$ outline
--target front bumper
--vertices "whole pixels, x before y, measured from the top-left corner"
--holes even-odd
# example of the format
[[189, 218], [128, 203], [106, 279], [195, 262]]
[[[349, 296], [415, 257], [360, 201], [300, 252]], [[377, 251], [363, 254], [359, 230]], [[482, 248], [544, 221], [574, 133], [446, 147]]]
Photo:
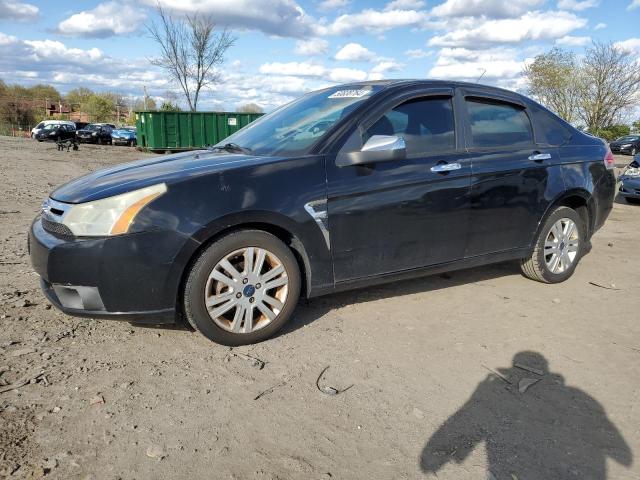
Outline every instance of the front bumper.
[[627, 177], [621, 176], [620, 181], [619, 193], [623, 196], [629, 198], [635, 198], [640, 199], [640, 178], [634, 177]]
[[114, 145], [129, 145], [131, 142], [132, 140], [135, 144], [135, 139], [122, 138], [118, 137], [112, 137], [112, 141]]
[[631, 145], [626, 147], [616, 146], [610, 147], [612, 153], [622, 154], [626, 154], [630, 155], [631, 154], [633, 149], [633, 145]]
[[165, 231], [146, 232], [112, 237], [90, 238], [75, 238], [63, 237], [50, 233], [43, 228], [42, 221], [39, 216], [32, 224], [28, 237], [30, 257], [35, 271], [40, 275], [43, 292], [53, 305], [69, 315], [87, 317], [126, 320], [138, 323], [159, 324], [176, 323], [176, 305], [182, 272], [185, 266], [174, 260], [190, 240], [177, 232]]
[[98, 139], [98, 137], [90, 136], [82, 136], [76, 135], [76, 141], [80, 143], [97, 143]]

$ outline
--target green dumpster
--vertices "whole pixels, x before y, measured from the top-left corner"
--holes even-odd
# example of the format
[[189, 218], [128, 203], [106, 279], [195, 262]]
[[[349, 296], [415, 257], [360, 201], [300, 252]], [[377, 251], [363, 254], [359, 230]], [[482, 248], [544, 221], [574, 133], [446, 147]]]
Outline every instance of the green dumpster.
[[195, 149], [216, 144], [233, 133], [260, 117], [262, 113], [207, 112], [179, 112], [146, 111], [135, 113], [137, 132], [137, 146], [152, 151], [175, 151]]

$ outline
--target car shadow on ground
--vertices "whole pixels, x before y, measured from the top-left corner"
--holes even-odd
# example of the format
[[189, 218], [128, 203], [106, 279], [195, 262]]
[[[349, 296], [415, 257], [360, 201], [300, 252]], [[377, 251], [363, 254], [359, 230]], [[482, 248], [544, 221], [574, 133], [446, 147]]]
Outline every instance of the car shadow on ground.
[[[559, 479], [580, 479], [603, 480], [607, 478], [606, 460], [609, 458], [628, 468], [634, 463], [632, 451], [616, 427], [608, 418], [602, 405], [586, 392], [566, 384], [562, 375], [549, 371], [547, 360], [541, 353], [526, 351], [515, 354], [511, 367], [497, 369], [495, 374], [491, 373], [478, 385], [466, 403], [448, 418], [428, 439], [419, 458], [420, 469], [425, 473], [436, 474], [449, 463], [462, 463], [479, 443], [484, 443], [487, 457], [487, 478], [492, 480]], [[522, 386], [534, 382], [524, 392]]]
[[346, 306], [382, 300], [388, 298], [405, 296], [473, 283], [484, 282], [497, 278], [509, 275], [515, 275], [520, 276], [520, 271], [516, 262], [506, 262], [461, 270], [407, 280], [395, 281], [389, 283], [328, 295], [307, 300], [301, 300], [293, 317], [278, 335], [286, 335], [315, 321], [322, 317], [332, 310]]

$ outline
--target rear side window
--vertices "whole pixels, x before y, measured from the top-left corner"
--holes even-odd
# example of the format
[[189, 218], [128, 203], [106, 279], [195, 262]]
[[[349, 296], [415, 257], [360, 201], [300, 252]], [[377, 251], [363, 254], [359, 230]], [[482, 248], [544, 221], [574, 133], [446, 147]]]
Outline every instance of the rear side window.
[[513, 105], [489, 100], [467, 99], [466, 103], [471, 129], [472, 147], [499, 147], [533, 143], [533, 135], [530, 121], [524, 109]]
[[417, 154], [428, 154], [432, 152], [439, 152], [455, 149], [455, 127], [453, 109], [451, 98], [430, 97], [408, 101], [396, 107], [389, 111], [368, 128], [363, 137], [365, 143], [372, 135], [396, 135], [404, 138], [408, 155]]

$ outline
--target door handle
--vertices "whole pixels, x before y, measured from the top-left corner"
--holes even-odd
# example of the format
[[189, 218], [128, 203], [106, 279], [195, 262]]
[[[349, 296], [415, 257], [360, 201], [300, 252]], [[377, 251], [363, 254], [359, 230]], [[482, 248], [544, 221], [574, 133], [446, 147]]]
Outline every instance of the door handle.
[[551, 154], [547, 153], [535, 153], [528, 157], [529, 160], [540, 162], [539, 161], [547, 160], [551, 159]]
[[432, 167], [431, 168], [430, 170], [435, 173], [440, 173], [452, 171], [461, 169], [462, 167], [463, 166], [459, 163], [456, 162], [452, 163], [441, 163], [436, 165]]

